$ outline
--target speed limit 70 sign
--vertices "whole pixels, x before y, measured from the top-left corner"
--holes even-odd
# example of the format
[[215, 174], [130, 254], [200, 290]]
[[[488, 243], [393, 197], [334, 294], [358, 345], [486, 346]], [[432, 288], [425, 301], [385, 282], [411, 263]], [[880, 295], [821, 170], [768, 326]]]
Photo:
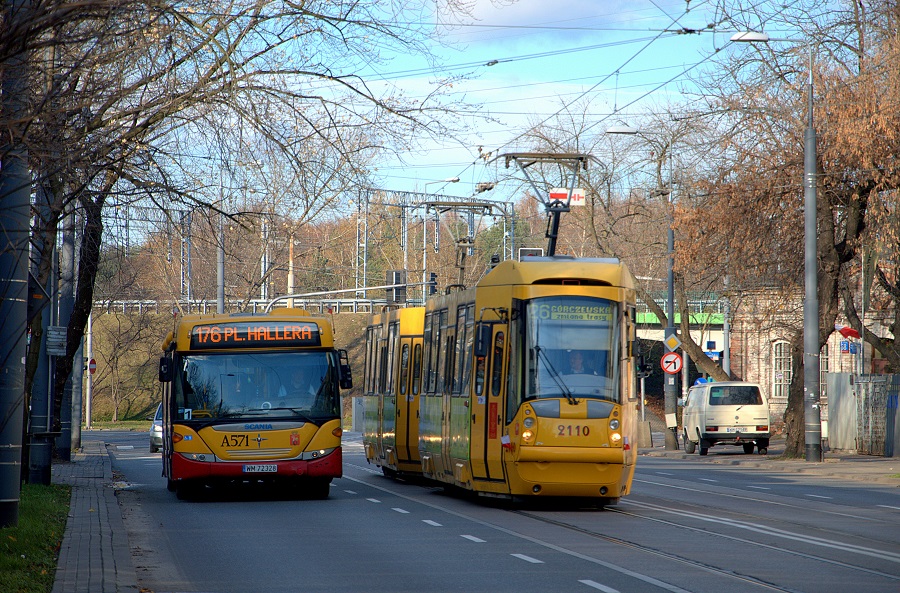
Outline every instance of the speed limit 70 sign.
[[682, 357], [676, 352], [669, 352], [664, 354], [661, 360], [661, 366], [663, 371], [669, 374], [677, 374], [681, 372], [682, 368]]

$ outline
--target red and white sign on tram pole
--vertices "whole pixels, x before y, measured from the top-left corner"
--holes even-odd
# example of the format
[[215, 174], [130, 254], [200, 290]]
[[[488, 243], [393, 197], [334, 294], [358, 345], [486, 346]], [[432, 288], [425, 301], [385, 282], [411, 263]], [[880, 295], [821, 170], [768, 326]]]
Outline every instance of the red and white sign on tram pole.
[[661, 367], [664, 372], [674, 375], [681, 372], [683, 363], [682, 358], [678, 352], [668, 352], [661, 357]]
[[[574, 188], [572, 194], [571, 199], [569, 202], [569, 206], [582, 206], [586, 205], [584, 188]], [[551, 202], [558, 200], [566, 203], [568, 196], [568, 188], [553, 188], [550, 190], [549, 197]]]
[[96, 362], [93, 358], [89, 360], [88, 367], [89, 374], [94, 375], [97, 367]]

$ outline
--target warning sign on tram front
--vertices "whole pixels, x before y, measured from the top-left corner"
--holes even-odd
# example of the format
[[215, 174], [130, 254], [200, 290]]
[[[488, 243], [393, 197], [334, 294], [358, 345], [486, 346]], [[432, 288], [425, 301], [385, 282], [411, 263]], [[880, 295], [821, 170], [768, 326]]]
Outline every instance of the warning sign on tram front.
[[669, 374], [678, 374], [682, 369], [682, 357], [676, 352], [668, 352], [661, 358], [661, 366], [663, 371]]

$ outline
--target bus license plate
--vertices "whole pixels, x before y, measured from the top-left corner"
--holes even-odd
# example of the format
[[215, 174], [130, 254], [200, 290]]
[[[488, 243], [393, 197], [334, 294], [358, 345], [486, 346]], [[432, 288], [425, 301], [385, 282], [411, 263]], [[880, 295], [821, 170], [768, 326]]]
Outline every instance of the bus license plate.
[[243, 473], [277, 473], [277, 465], [273, 464], [245, 464], [243, 467]]

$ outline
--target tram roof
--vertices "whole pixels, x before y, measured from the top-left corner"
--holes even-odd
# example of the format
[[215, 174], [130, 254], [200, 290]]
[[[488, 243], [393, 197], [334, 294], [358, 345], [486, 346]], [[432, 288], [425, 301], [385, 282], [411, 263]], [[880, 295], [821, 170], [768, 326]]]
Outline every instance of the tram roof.
[[540, 257], [529, 257], [523, 261], [507, 260], [499, 264], [478, 282], [478, 286], [495, 286], [517, 284], [551, 283], [555, 280], [563, 281], [573, 279], [599, 281], [617, 287], [634, 288], [634, 279], [626, 265], [616, 258], [576, 258], [569, 256], [542, 256]]

